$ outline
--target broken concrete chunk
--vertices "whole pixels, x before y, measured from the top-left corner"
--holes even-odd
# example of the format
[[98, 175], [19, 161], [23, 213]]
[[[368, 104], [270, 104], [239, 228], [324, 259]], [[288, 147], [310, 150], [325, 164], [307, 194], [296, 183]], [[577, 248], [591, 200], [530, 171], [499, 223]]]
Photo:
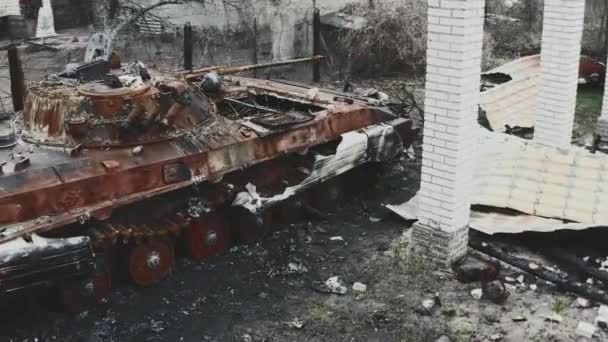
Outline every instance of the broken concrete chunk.
[[503, 334], [499, 333], [498, 333], [490, 336], [489, 339], [491, 341], [499, 341], [503, 340], [504, 336]]
[[302, 274], [307, 272], [308, 271], [307, 269], [302, 263], [290, 262], [288, 265], [287, 274]]
[[560, 323], [563, 321], [563, 317], [560, 315], [556, 313], [552, 313], [552, 314], [545, 317], [545, 321], [551, 322], [554, 323]]
[[294, 320], [288, 323], [289, 326], [294, 328], [297, 329], [301, 329], [305, 324], [305, 323], [302, 319], [296, 318]]
[[325, 283], [330, 289], [333, 293], [341, 294], [345, 294], [347, 292], [347, 288], [338, 276], [333, 276], [328, 279]]
[[357, 292], [365, 293], [367, 289], [367, 285], [364, 284], [359, 282], [355, 282], [352, 287], [353, 290]]
[[579, 322], [579, 323], [575, 331], [575, 334], [583, 337], [591, 339], [595, 333], [596, 331], [596, 327], [592, 324], [585, 322]]
[[595, 320], [594, 324], [604, 330], [608, 330], [608, 306], [604, 305], [601, 305], [598, 310], [598, 314]]
[[607, 317], [600, 316], [596, 317], [595, 322], [594, 320], [595, 325], [603, 330], [608, 330], [608, 317]]
[[472, 289], [470, 293], [472, 297], [478, 300], [481, 300], [483, 292], [482, 293], [482, 289], [478, 288], [480, 289]]
[[423, 315], [431, 315], [435, 306], [435, 300], [431, 299], [426, 299], [422, 301], [422, 309], [420, 310]]
[[587, 299], [586, 298], [578, 297], [575, 302], [576, 307], [581, 308], [588, 308], [591, 306], [591, 302]]

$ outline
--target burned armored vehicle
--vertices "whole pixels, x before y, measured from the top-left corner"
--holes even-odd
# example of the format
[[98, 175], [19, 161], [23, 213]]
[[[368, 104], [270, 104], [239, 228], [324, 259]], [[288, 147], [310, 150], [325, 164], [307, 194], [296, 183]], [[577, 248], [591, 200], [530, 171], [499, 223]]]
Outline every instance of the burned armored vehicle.
[[[288, 214], [277, 209], [285, 202], [317, 184], [334, 180], [343, 173], [365, 163], [386, 161], [396, 156], [413, 136], [410, 121], [393, 113], [378, 101], [295, 83], [234, 76], [235, 73], [278, 64], [230, 68], [214, 67], [176, 74], [153, 74], [140, 63], [125, 65], [111, 61], [102, 63], [93, 62], [28, 85], [24, 111], [14, 115], [1, 117], [0, 128], [0, 293], [4, 296], [37, 287], [56, 287], [67, 298], [94, 298], [103, 296], [110, 286], [112, 273], [123, 275], [139, 286], [150, 286], [164, 279], [174, 269], [176, 250], [196, 260], [202, 260], [220, 253], [235, 242], [246, 242], [261, 238], [268, 230], [271, 223]], [[287, 62], [282, 64], [318, 60], [313, 58]]]

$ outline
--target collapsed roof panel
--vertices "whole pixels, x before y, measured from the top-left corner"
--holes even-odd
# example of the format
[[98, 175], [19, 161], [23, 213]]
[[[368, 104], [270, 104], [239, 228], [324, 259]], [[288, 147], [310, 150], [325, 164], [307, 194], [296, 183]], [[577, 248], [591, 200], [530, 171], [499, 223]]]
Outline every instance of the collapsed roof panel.
[[[534, 127], [534, 117], [535, 101], [537, 93], [537, 84], [540, 74], [540, 55], [534, 55], [519, 59], [492, 70], [482, 75], [485, 90], [481, 92], [480, 106], [486, 111], [486, 115], [493, 130], [501, 132], [504, 132], [505, 126]], [[484, 76], [492, 75], [493, 74], [503, 74], [509, 76], [510, 80], [504, 83], [496, 84]]]

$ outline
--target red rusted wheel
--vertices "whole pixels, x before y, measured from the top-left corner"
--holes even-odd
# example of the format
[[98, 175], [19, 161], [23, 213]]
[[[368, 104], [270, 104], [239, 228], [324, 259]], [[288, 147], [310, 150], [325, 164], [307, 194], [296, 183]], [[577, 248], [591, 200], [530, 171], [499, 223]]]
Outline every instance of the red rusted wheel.
[[245, 209], [239, 208], [233, 212], [232, 218], [232, 222], [238, 236], [238, 241], [242, 243], [250, 243], [259, 241], [269, 233], [273, 224], [273, 214], [272, 210], [266, 210], [261, 216], [261, 218], [257, 217], [253, 214]]
[[184, 235], [184, 247], [189, 256], [193, 259], [199, 261], [221, 254], [230, 245], [230, 229], [223, 215], [216, 213], [210, 213], [192, 221], [191, 225], [186, 231]]
[[128, 276], [135, 284], [144, 287], [151, 286], [159, 282], [168, 276], [172, 270], [175, 264], [175, 257], [173, 245], [170, 241], [162, 240], [153, 240], [155, 241], [146, 242], [139, 244], [133, 246], [128, 255]]

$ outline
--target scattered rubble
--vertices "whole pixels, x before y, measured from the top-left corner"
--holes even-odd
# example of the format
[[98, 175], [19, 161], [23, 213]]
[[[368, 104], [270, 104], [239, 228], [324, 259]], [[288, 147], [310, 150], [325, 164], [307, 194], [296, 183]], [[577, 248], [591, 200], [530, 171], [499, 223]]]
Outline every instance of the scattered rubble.
[[595, 325], [604, 330], [608, 330], [608, 306], [602, 305], [598, 308], [598, 313], [594, 321]]
[[577, 308], [587, 308], [591, 307], [591, 303], [588, 299], [580, 297], [578, 297], [575, 302]]
[[494, 280], [498, 276], [499, 270], [499, 264], [485, 260], [469, 255], [461, 262], [453, 266], [457, 278], [460, 282], [467, 283], [482, 281], [486, 281], [486, 282]]
[[498, 333], [490, 336], [489, 339], [491, 341], [499, 341], [503, 340], [504, 336], [502, 333]]
[[594, 335], [596, 331], [596, 327], [592, 324], [585, 322], [579, 322], [575, 331], [575, 334], [583, 337], [591, 339]]
[[319, 292], [326, 293], [330, 293], [343, 295], [347, 293], [347, 288], [340, 278], [339, 276], [333, 276], [329, 278], [324, 282], [313, 281], [312, 285], [313, 289]]
[[287, 324], [290, 326], [296, 329], [300, 329], [304, 327], [305, 323], [304, 321], [298, 318], [296, 318]]
[[496, 304], [502, 304], [506, 301], [510, 294], [507, 290], [504, 284], [499, 280], [495, 280], [490, 282], [482, 282], [482, 298], [489, 300]]
[[553, 313], [545, 317], [545, 321], [553, 323], [560, 323], [563, 321], [563, 317], [560, 315], [556, 313]]
[[364, 293], [367, 291], [367, 285], [364, 284], [359, 282], [355, 282], [352, 287], [353, 291]]
[[480, 300], [482, 299], [483, 293], [482, 289], [480, 288], [478, 289], [474, 289], [470, 291], [471, 296], [475, 299]]

